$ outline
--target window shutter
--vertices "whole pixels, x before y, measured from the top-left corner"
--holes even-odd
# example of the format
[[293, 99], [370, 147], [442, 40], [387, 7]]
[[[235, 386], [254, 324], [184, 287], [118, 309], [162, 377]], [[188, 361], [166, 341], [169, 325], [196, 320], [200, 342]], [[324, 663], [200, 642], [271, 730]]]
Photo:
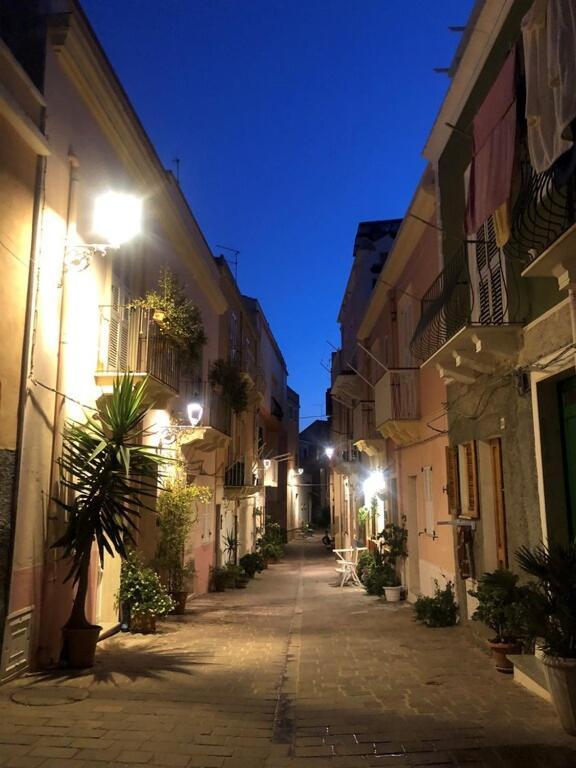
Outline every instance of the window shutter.
[[458, 463], [458, 449], [446, 446], [446, 453], [447, 490], [449, 513], [453, 516], [459, 516], [461, 513], [461, 506]]
[[112, 283], [111, 290], [111, 299], [108, 346], [108, 370], [127, 371], [129, 367], [128, 359], [129, 349], [129, 331], [128, 310], [126, 309], [127, 299], [126, 293], [122, 289], [118, 283]]
[[503, 251], [497, 245], [493, 216], [490, 216], [477, 232], [474, 253], [476, 273], [478, 284], [478, 306], [476, 310], [477, 320], [480, 324], [502, 324], [506, 318], [506, 308], [504, 304], [504, 287], [505, 283]]
[[425, 519], [425, 525], [427, 533], [432, 534], [435, 528], [433, 496], [432, 483], [432, 466], [427, 466], [422, 468], [423, 477], [424, 495]]
[[465, 457], [466, 461], [466, 478], [468, 494], [468, 507], [466, 511], [467, 516], [476, 518], [479, 517], [479, 507], [478, 490], [477, 471], [476, 448], [475, 442], [471, 441], [464, 444]]

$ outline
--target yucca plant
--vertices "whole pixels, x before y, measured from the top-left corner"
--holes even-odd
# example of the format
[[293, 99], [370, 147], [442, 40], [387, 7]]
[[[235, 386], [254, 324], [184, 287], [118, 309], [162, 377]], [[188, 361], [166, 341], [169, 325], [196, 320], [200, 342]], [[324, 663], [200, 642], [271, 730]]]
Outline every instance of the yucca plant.
[[146, 381], [136, 385], [132, 377], [126, 376], [114, 383], [111, 397], [104, 400], [94, 415], [87, 415], [84, 422], [68, 421], [64, 429], [62, 455], [60, 459], [60, 483], [65, 492], [53, 501], [66, 513], [67, 524], [65, 532], [52, 546], [63, 550], [63, 557], [72, 561], [66, 581], [72, 580], [77, 587], [72, 609], [66, 628], [79, 629], [92, 627], [86, 617], [85, 607], [92, 550], [95, 542], [102, 565], [105, 552], [125, 558], [127, 545], [133, 542], [133, 534], [140, 509], [147, 506], [146, 500], [157, 496], [159, 465], [167, 463], [168, 459], [157, 454], [155, 448], [140, 444], [145, 433], [142, 424], [149, 407], [145, 404]]

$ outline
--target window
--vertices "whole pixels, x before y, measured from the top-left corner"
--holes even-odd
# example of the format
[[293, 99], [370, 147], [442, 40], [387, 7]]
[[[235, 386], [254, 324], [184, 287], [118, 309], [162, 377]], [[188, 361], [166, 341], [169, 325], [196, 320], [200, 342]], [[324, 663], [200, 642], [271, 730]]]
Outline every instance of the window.
[[476, 444], [473, 440], [458, 446], [446, 449], [447, 479], [447, 492], [450, 515], [461, 516], [475, 518], [479, 517], [479, 505]]

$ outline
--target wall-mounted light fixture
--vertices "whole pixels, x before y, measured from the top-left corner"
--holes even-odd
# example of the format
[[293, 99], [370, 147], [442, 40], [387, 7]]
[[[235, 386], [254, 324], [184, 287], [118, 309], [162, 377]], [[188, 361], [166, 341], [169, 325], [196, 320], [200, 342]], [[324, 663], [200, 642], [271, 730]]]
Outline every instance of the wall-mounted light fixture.
[[381, 470], [376, 470], [371, 472], [369, 476], [363, 481], [363, 491], [366, 505], [379, 493], [386, 491], [386, 482], [384, 474]]
[[102, 243], [87, 243], [69, 244], [67, 248], [66, 265], [80, 271], [88, 266], [93, 255], [97, 254], [103, 256], [110, 250], [117, 249], [140, 233], [142, 218], [142, 199], [131, 194], [109, 191], [98, 196], [95, 201], [93, 216], [93, 231], [104, 239]]
[[203, 416], [203, 407], [200, 403], [196, 402], [192, 402], [187, 405], [187, 413], [189, 422], [192, 427], [196, 427], [201, 421]]
[[331, 446], [326, 446], [324, 450], [324, 452], [326, 456], [329, 460], [333, 458], [334, 452], [334, 448]]
[[264, 469], [266, 470], [270, 469], [272, 463], [270, 459], [264, 459], [263, 462]]

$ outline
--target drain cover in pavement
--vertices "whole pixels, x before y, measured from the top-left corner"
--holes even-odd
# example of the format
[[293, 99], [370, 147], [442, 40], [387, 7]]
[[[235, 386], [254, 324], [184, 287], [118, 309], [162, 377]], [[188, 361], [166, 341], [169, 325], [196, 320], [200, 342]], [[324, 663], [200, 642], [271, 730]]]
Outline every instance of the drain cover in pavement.
[[89, 697], [89, 691], [72, 688], [56, 687], [54, 688], [23, 688], [12, 693], [10, 697], [13, 702], [27, 706], [55, 706], [69, 704], [81, 701]]

